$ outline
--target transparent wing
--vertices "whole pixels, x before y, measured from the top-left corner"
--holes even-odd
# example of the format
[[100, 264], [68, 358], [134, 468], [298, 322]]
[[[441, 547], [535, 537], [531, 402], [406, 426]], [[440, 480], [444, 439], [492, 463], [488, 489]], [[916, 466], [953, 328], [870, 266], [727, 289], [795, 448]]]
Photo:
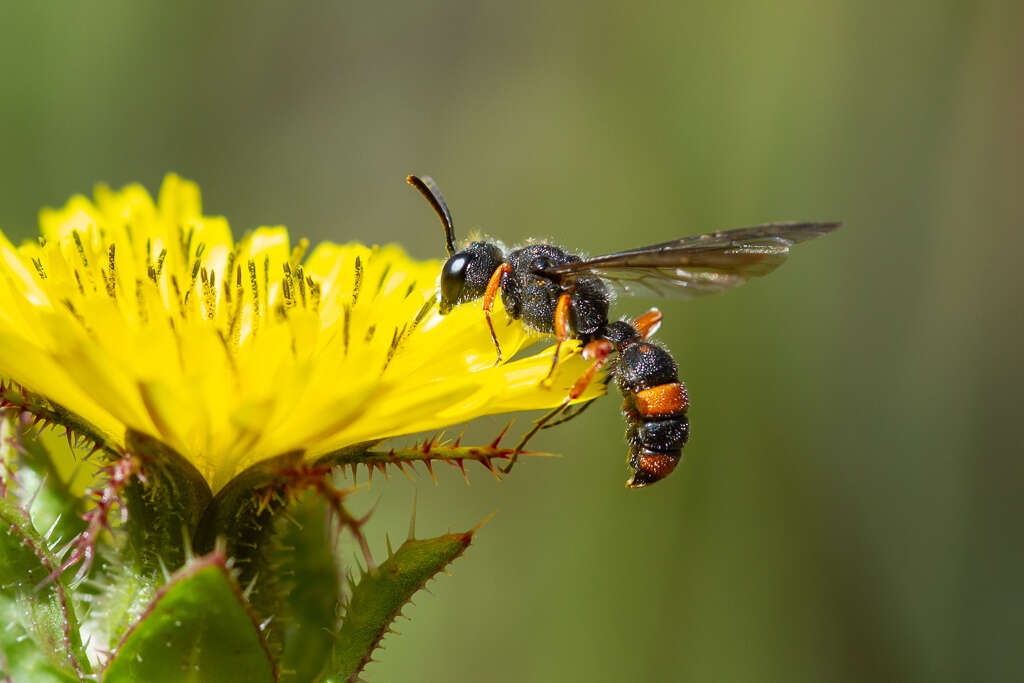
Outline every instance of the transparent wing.
[[607, 279], [628, 294], [643, 294], [645, 290], [658, 296], [687, 298], [715, 293], [740, 285], [752, 277], [764, 276], [784, 262], [792, 245], [832, 232], [839, 227], [839, 222], [823, 223], [775, 223], [699, 235], [640, 248], [597, 257], [546, 269], [542, 274], [568, 284], [576, 278], [590, 275]]

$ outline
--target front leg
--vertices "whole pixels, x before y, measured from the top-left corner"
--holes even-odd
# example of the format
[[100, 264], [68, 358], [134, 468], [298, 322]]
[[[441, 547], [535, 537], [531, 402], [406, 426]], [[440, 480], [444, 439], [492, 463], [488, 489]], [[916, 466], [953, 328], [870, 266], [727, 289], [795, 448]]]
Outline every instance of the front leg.
[[497, 354], [495, 365], [501, 364], [502, 359], [501, 348], [497, 339], [490, 313], [498, 291], [499, 291], [503, 277], [512, 271], [509, 263], [502, 263], [494, 272], [489, 281], [483, 297], [483, 309], [492, 340], [495, 346]]

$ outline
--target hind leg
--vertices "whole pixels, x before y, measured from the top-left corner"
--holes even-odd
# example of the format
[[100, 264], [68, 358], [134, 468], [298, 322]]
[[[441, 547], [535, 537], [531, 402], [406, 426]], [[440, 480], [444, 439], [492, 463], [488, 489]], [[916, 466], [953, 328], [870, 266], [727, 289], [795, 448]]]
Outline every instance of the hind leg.
[[605, 363], [609, 355], [614, 349], [614, 345], [606, 340], [595, 340], [585, 346], [582, 353], [584, 358], [594, 361], [588, 369], [577, 379], [566, 398], [560, 404], [536, 421], [531, 429], [520, 441], [514, 449], [509, 461], [501, 470], [506, 474], [513, 468], [519, 454], [531, 438], [541, 429], [557, 416], [568, 408], [571, 402], [579, 398], [589, 385], [595, 375]]
[[[582, 403], [578, 404], [567, 409], [562, 417], [552, 422], [546, 423], [542, 429], [552, 428], [567, 422], [575, 418], [581, 414], [595, 402], [598, 398], [594, 398]], [[613, 377], [614, 369], [605, 378], [600, 381], [601, 384], [607, 385]]]
[[660, 327], [664, 315], [656, 308], [651, 308], [648, 312], [636, 318], [633, 323], [633, 326], [644, 340], [648, 339], [655, 334]]

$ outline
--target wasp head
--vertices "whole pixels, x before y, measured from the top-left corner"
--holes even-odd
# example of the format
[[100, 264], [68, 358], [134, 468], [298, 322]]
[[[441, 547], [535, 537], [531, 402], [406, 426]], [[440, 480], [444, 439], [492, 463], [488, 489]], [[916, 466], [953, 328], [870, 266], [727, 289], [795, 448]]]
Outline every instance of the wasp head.
[[456, 305], [483, 297], [490, 279], [503, 261], [502, 250], [495, 244], [484, 242], [473, 242], [450, 257], [443, 267], [440, 278], [440, 287], [441, 297], [439, 309], [442, 314], [446, 314]]

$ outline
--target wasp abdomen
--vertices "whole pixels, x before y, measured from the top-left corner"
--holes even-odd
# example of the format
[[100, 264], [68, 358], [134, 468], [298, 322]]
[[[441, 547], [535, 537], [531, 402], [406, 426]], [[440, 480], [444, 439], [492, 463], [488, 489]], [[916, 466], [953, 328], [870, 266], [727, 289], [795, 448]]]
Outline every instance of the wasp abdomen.
[[686, 444], [689, 434], [689, 425], [688, 418], [684, 415], [670, 418], [645, 422], [636, 421], [629, 424], [627, 430], [627, 440], [632, 448], [641, 449], [645, 448], [664, 453], [679, 451]]
[[626, 482], [630, 488], [641, 488], [657, 482], [671, 474], [679, 462], [682, 454], [681, 450], [664, 453], [643, 449], [631, 450], [629, 463], [634, 470], [633, 476]]
[[635, 472], [626, 484], [633, 488], [643, 487], [661, 480], [672, 472], [682, 457], [682, 449], [689, 437], [689, 423], [686, 414], [689, 404], [685, 385], [678, 380], [678, 367], [671, 355], [659, 346], [645, 341], [628, 341], [621, 347], [616, 372], [617, 380], [625, 398], [624, 411], [627, 421], [627, 440], [629, 444], [629, 463]]
[[637, 392], [631, 396], [633, 408], [641, 418], [651, 418], [675, 415], [685, 413], [688, 408], [688, 399], [685, 387], [682, 383], [675, 382], [664, 384]]
[[678, 367], [669, 352], [654, 344], [643, 340], [628, 344], [621, 350], [617, 373], [618, 381], [623, 390], [632, 393], [678, 382]]

